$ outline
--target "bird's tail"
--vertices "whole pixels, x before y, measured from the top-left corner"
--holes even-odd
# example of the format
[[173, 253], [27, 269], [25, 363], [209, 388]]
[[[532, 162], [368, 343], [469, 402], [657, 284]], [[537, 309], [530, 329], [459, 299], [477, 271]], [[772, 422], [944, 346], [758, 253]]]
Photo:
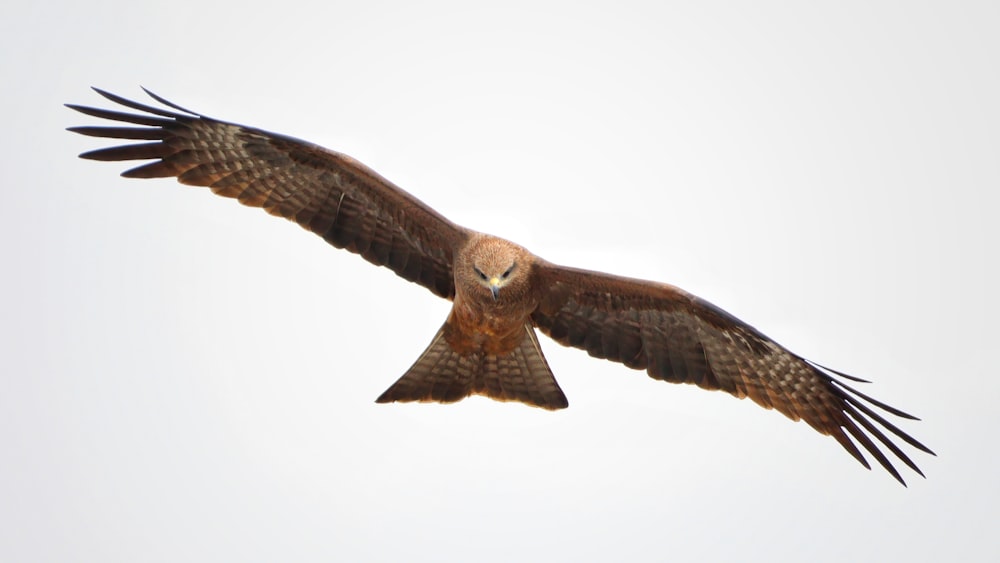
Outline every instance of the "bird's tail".
[[452, 403], [474, 394], [481, 394], [500, 401], [516, 401], [552, 410], [568, 407], [568, 401], [556, 381], [542, 353], [532, 325], [525, 323], [523, 336], [518, 346], [508, 354], [500, 356], [481, 352], [461, 354], [453, 350], [444, 336], [444, 326], [438, 332], [429, 346], [411, 368], [375, 401], [379, 403], [418, 401]]

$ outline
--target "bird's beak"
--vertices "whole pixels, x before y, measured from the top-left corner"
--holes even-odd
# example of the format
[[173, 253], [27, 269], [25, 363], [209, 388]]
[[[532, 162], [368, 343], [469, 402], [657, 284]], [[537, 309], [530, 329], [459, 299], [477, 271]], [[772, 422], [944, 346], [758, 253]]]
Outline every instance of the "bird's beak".
[[497, 300], [500, 287], [500, 280], [496, 277], [492, 277], [489, 282], [489, 287], [492, 294], [494, 300]]

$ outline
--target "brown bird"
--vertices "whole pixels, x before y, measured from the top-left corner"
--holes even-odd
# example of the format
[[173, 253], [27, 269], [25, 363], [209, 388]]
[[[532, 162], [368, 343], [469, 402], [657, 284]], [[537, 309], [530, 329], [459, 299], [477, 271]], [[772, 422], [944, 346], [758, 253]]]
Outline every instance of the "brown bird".
[[866, 468], [870, 467], [855, 440], [901, 483], [906, 484], [874, 439], [922, 477], [923, 473], [884, 432], [883, 428], [922, 452], [934, 453], [876, 412], [872, 406], [909, 420], [916, 418], [857, 391], [833, 376], [865, 381], [807, 361], [716, 306], [673, 286], [551, 264], [510, 241], [460, 227], [351, 157], [297, 139], [215, 119], [182, 108], [146, 90], [151, 97], [172, 109], [144, 105], [95, 88], [104, 98], [142, 113], [130, 113], [66, 104], [83, 114], [138, 126], [74, 126], [68, 130], [89, 136], [148, 141], [86, 152], [80, 157], [100, 161], [155, 160], [121, 174], [130, 178], [176, 177], [183, 184], [208, 187], [214, 192], [290, 220], [319, 235], [335, 247], [347, 249], [454, 303], [448, 318], [415, 364], [378, 398], [377, 402], [410, 401], [455, 402], [474, 393], [554, 410], [569, 406], [540, 349], [535, 327], [558, 342], [648, 373], [651, 378], [726, 392], [780, 412], [834, 438]]

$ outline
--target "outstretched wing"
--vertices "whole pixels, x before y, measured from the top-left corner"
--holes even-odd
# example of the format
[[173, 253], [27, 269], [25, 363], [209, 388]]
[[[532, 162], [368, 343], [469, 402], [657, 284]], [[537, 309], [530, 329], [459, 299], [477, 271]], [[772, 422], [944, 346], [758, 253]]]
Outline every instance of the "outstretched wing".
[[750, 326], [709, 303], [672, 286], [541, 263], [537, 266], [542, 299], [532, 318], [539, 329], [559, 343], [587, 350], [590, 355], [615, 361], [632, 368], [645, 370], [652, 378], [677, 383], [692, 383], [709, 390], [723, 390], [739, 398], [749, 397], [763, 407], [777, 410], [794, 420], [803, 420], [822, 434], [831, 435], [866, 468], [870, 466], [851, 438], [866, 450], [901, 483], [906, 484], [873, 438], [918, 474], [924, 474], [882, 430], [887, 430], [915, 448], [933, 454], [930, 450], [886, 420], [872, 406], [903, 418], [916, 418], [858, 392], [835, 378], [834, 374], [857, 381], [864, 381], [813, 364], [785, 349]]
[[352, 158], [291, 137], [213, 119], [179, 107], [148, 91], [149, 95], [173, 110], [144, 105], [95, 88], [104, 98], [142, 113], [128, 113], [68, 104], [71, 108], [87, 115], [141, 127], [101, 126], [72, 127], [68, 130], [89, 136], [150, 141], [96, 150], [79, 155], [83, 158], [103, 161], [156, 160], [122, 173], [124, 177], [136, 178], [177, 177], [181, 183], [208, 187], [215, 193], [293, 221], [324, 238], [332, 245], [357, 253], [374, 264], [387, 267], [405, 279], [423, 285], [441, 297], [454, 297], [453, 253], [468, 232]]

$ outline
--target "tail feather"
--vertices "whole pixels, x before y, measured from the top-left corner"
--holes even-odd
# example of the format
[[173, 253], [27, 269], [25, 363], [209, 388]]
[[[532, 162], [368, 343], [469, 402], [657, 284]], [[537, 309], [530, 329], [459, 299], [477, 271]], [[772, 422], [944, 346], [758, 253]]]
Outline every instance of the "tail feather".
[[481, 394], [500, 401], [516, 401], [548, 409], [566, 408], [568, 403], [543, 356], [531, 324], [526, 324], [521, 342], [512, 352], [502, 356], [484, 353], [461, 354], [453, 351], [444, 336], [444, 326], [438, 332], [429, 346], [411, 368], [375, 401], [379, 403], [418, 401], [455, 402], [473, 394]]

